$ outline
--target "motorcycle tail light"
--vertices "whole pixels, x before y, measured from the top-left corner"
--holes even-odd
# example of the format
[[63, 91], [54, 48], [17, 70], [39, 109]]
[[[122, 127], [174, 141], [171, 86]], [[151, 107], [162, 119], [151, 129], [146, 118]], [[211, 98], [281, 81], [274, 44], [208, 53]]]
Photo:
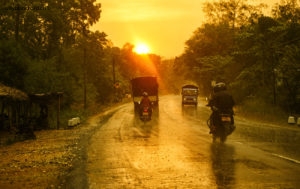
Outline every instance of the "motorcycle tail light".
[[221, 120], [224, 122], [231, 122], [231, 117], [229, 116], [221, 116]]

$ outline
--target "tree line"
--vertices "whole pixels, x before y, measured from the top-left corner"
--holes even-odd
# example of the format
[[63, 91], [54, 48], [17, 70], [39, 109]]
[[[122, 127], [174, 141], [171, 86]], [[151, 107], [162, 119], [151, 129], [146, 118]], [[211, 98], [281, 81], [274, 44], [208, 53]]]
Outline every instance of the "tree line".
[[30, 94], [33, 93], [64, 92], [64, 105], [71, 106], [69, 105], [76, 104], [86, 108], [90, 104], [104, 104], [108, 102], [120, 100], [124, 93], [130, 93], [130, 79], [140, 74], [152, 74], [153, 68], [145, 69], [142, 65], [158, 65], [161, 59], [158, 55], [152, 54], [146, 57], [133, 52], [134, 45], [127, 43], [121, 48], [113, 46], [112, 42], [108, 40], [106, 32], [93, 31], [89, 28], [101, 18], [101, 4], [93, 0], [73, 1], [75, 0], [58, 1], [46, 0], [42, 1], [38, 0], [9, 0], [0, 3], [0, 82], [6, 85], [20, 89]]
[[237, 1], [235, 0], [221, 0], [217, 2], [208, 2], [204, 4], [204, 11], [206, 14], [206, 22], [201, 25], [186, 42], [186, 49], [184, 53], [175, 60], [174, 68], [176, 73], [181, 73], [185, 69], [185, 77], [195, 80], [201, 87], [206, 96], [210, 93], [212, 81], [223, 82], [227, 83], [238, 103], [242, 102], [250, 98], [258, 98], [269, 104], [279, 106], [288, 111], [296, 111], [300, 112], [299, 108], [300, 102], [300, 38], [300, 8], [296, 0], [287, 0], [273, 6], [270, 15], [264, 14], [266, 5], [262, 4], [256, 5], [247, 4], [246, 0]]
[[300, 48], [300, 10], [296, 0], [288, 0], [273, 6], [271, 15], [264, 15], [265, 5], [250, 5], [244, 0], [223, 0], [205, 3], [203, 10], [206, 14], [205, 21], [192, 35], [186, 42], [184, 52], [173, 60], [164, 60], [157, 54], [139, 55], [133, 52], [134, 46], [128, 43], [121, 47], [115, 47], [112, 42], [107, 39], [107, 34], [102, 31], [93, 31], [89, 28], [101, 19], [101, 4], [93, 0], [83, 0], [79, 1], [69, 0], [63, 1], [41, 0], [10, 0], [0, 2], [0, 82], [6, 85], [18, 88], [28, 93], [43, 93], [59, 91], [64, 92], [64, 105], [81, 104], [84, 108], [89, 104], [99, 103], [103, 104], [121, 98], [124, 93], [130, 93], [130, 78], [141, 75], [157, 75], [164, 91], [178, 92], [179, 84], [189, 81], [195, 82], [199, 85], [203, 95], [209, 95], [212, 81], [225, 81], [233, 93], [237, 102], [242, 102], [249, 97], [260, 98], [271, 104], [275, 104], [287, 109], [295, 107], [299, 96], [300, 66], [299, 67]]

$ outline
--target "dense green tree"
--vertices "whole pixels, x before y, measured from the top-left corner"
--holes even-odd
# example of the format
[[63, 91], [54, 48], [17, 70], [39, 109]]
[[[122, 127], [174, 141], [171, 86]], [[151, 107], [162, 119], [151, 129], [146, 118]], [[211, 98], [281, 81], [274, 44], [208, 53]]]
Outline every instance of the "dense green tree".
[[234, 53], [239, 46], [239, 42], [237, 38], [242, 30], [250, 25], [260, 16], [264, 5], [255, 6], [246, 4], [246, 1], [240, 1], [230, 0], [228, 1], [208, 2], [204, 4], [204, 11], [206, 14], [207, 21], [195, 31], [192, 37], [186, 41], [186, 49], [184, 53], [180, 58], [183, 59], [182, 63], [185, 64], [189, 71], [189, 77], [195, 81], [201, 86], [203, 87], [204, 93], [208, 93], [210, 90], [210, 85], [212, 80], [229, 82], [233, 81], [243, 67], [243, 62], [238, 62], [234, 57]]
[[203, 11], [204, 11], [206, 15], [207, 23], [219, 25], [221, 25], [225, 23], [231, 27], [232, 31], [234, 31], [238, 28], [239, 28], [248, 24], [250, 20], [248, 19], [255, 17], [258, 15], [262, 14], [262, 8], [266, 7], [266, 5], [265, 4], [253, 5], [247, 4], [247, 0], [219, 0], [221, 1], [209, 2], [204, 3], [204, 6]]
[[179, 69], [184, 70], [185, 75], [185, 79], [191, 79], [203, 86], [203, 91], [209, 91], [210, 83], [212, 80], [228, 82], [238, 102], [245, 100], [247, 96], [255, 96], [263, 100], [268, 103], [278, 104], [284, 107], [288, 108], [297, 101], [297, 97], [299, 92], [299, 64], [297, 60], [299, 59], [300, 33], [299, 17], [300, 13], [299, 7], [295, 1], [288, 1], [278, 4], [274, 7], [272, 16], [266, 16], [262, 14], [263, 5], [255, 6], [245, 4], [245, 1], [234, 1], [230, 0], [211, 3], [206, 3], [204, 8], [208, 17], [206, 22], [194, 32], [193, 36], [186, 42], [186, 49], [183, 55], [179, 57], [175, 60], [174, 70], [177, 74]]
[[23, 50], [19, 44], [18, 44], [14, 41], [4, 40], [0, 40], [0, 82], [1, 82], [6, 85], [11, 86], [22, 89], [24, 88], [24, 84], [23, 80], [27, 73], [28, 65], [30, 59], [29, 58], [27, 54]]
[[235, 45], [234, 42], [234, 36], [231, 28], [226, 24], [204, 24], [203, 27], [199, 28], [195, 31], [193, 36], [185, 43], [187, 47], [182, 57], [183, 59], [182, 63], [188, 67], [188, 72], [187, 76], [198, 83], [198, 85], [203, 87], [204, 93], [210, 91], [209, 87], [212, 80], [224, 78], [225, 77], [220, 76], [220, 70], [224, 69], [224, 59], [227, 65], [228, 61], [232, 59], [227, 56], [232, 52]]
[[[25, 80], [27, 92], [51, 92], [54, 90], [63, 90], [67, 97], [71, 97], [76, 87], [69, 87], [83, 82], [83, 78], [78, 73], [82, 68], [83, 50], [79, 50], [78, 46], [89, 48], [85, 50], [89, 52], [87, 59], [92, 60], [84, 68], [88, 72], [89, 79], [97, 76], [96, 71], [103, 72], [105, 65], [99, 69], [97, 64], [93, 64], [100, 60], [103, 55], [103, 50], [105, 48], [105, 34], [98, 32], [89, 34], [89, 27], [100, 19], [101, 7], [95, 0], [84, 0], [80, 1], [68, 0], [63, 2], [48, 0], [43, 1], [35, 0], [10, 0], [1, 2], [0, 23], [0, 38], [9, 42], [2, 43], [1, 53], [7, 56], [2, 56], [1, 65], [9, 77], [4, 74], [0, 81], [13, 86], [21, 86], [20, 81]], [[68, 59], [72, 53], [78, 59], [74, 60]], [[90, 40], [82, 40], [84, 37]], [[76, 98], [69, 98], [70, 101]], [[95, 83], [95, 81], [90, 81], [90, 83]], [[25, 71], [28, 66], [28, 72]], [[23, 57], [28, 54], [27, 58]], [[93, 44], [89, 46], [85, 44]]]
[[299, 5], [296, 1], [292, 0], [282, 1], [282, 4], [276, 4], [273, 9], [273, 17], [280, 23], [280, 27], [276, 29], [282, 32], [281, 33], [282, 38], [281, 43], [276, 46], [278, 65], [274, 74], [276, 81], [278, 85], [275, 92], [277, 97], [280, 104], [284, 106], [291, 111], [300, 112], [300, 107], [299, 109], [300, 101], [300, 66], [299, 61], [300, 53], [299, 55], [300, 43], [300, 9]]
[[133, 51], [134, 47], [134, 45], [129, 43], [126, 43], [123, 47], [120, 52], [120, 61], [119, 63], [121, 72], [124, 77], [130, 79], [134, 77], [135, 77], [136, 73], [137, 65], [136, 67], [136, 62], [134, 58], [135, 55]]
[[2, 38], [11, 39], [13, 38], [24, 46], [24, 49], [34, 58], [50, 58], [57, 55], [61, 42], [68, 46], [73, 44], [75, 39], [76, 34], [81, 33], [91, 25], [100, 19], [100, 4], [96, 4], [96, 0], [88, 0], [78, 1], [68, 0], [63, 2], [59, 1], [45, 0], [46, 1], [32, 0], [17, 0], [13, 1], [9, 1], [1, 2], [1, 8], [0, 19], [1, 26], [0, 32]]
[[64, 49], [64, 53], [63, 61], [66, 66], [66, 70], [70, 72], [70, 76], [73, 80], [73, 85], [74, 89], [77, 93], [73, 100], [79, 101], [83, 99], [84, 91], [86, 86], [87, 97], [92, 101], [95, 100], [100, 102], [104, 102], [108, 100], [111, 95], [113, 85], [111, 81], [112, 80], [111, 73], [111, 62], [107, 52], [108, 45], [108, 41], [106, 39], [106, 34], [102, 32], [97, 31], [95, 32], [90, 32], [85, 35], [79, 35], [77, 38], [77, 43], [71, 48]]

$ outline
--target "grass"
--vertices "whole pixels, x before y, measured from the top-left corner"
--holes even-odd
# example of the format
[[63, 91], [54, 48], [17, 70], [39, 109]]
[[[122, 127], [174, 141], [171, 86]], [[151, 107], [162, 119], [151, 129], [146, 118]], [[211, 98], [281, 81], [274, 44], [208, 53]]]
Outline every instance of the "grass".
[[287, 123], [288, 113], [284, 111], [279, 107], [272, 104], [269, 104], [262, 100], [261, 99], [251, 98], [236, 107], [235, 110], [236, 115], [252, 119], [254, 120], [280, 124], [285, 124]]

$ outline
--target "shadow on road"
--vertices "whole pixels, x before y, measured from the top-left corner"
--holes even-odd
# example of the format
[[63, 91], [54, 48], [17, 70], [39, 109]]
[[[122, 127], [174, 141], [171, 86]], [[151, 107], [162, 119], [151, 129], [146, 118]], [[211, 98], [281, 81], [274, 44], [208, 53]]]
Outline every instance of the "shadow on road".
[[149, 138], [155, 136], [157, 137], [159, 132], [158, 126], [159, 124], [159, 116], [158, 111], [153, 111], [152, 117], [150, 121], [144, 122], [140, 120], [139, 115], [138, 113], [135, 113], [134, 120], [134, 124], [133, 124], [135, 128], [138, 133], [135, 134], [135, 138], [139, 138], [140, 137], [145, 138]]
[[235, 159], [234, 161], [235, 150], [233, 146], [227, 144], [217, 143], [212, 143], [211, 145], [211, 149], [212, 169], [215, 176], [216, 182], [216, 183], [219, 189], [227, 188], [228, 189], [234, 188], [235, 180]]

